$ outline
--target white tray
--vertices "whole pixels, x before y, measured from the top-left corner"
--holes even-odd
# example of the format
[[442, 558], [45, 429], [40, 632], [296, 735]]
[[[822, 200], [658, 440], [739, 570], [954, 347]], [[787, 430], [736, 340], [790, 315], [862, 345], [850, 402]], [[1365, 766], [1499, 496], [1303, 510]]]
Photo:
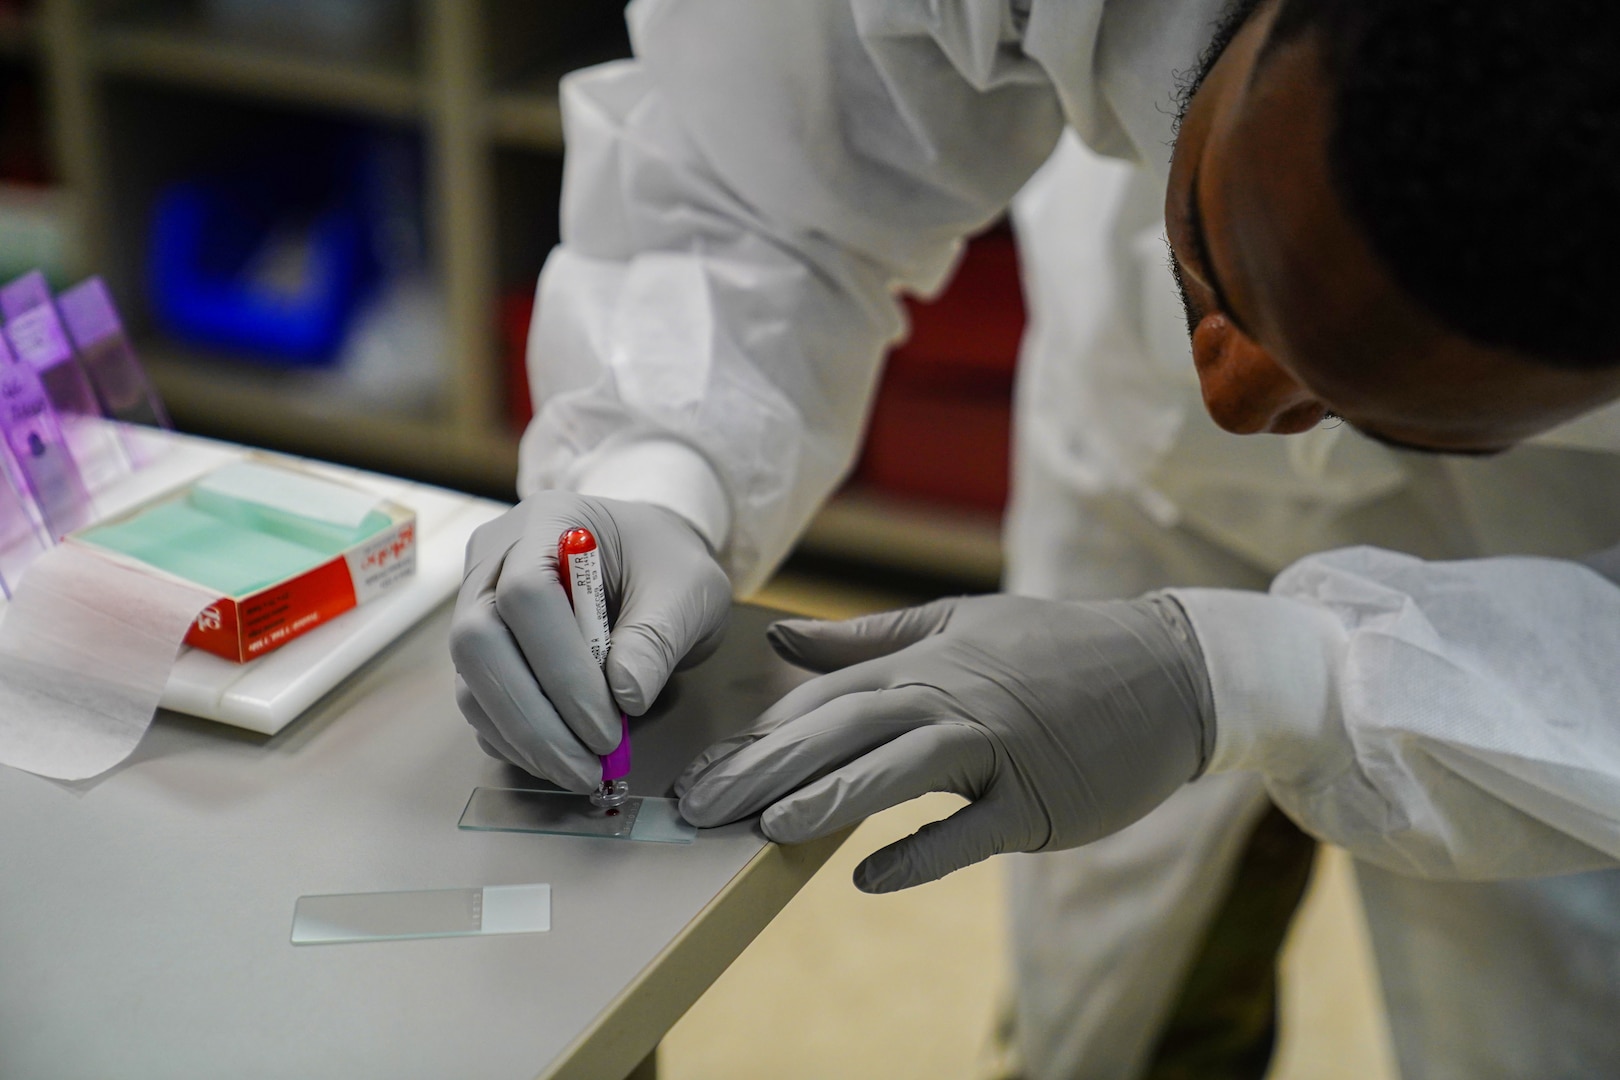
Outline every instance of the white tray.
[[[380, 494], [414, 510], [417, 516], [417, 571], [412, 579], [392, 592], [352, 610], [259, 659], [239, 664], [190, 647], [182, 647], [161, 701], [162, 707], [267, 734], [275, 734], [401, 634], [454, 594], [461, 581], [464, 549], [473, 529], [506, 510], [503, 504], [373, 473], [282, 455], [328, 477]], [[236, 445], [146, 429], [129, 429], [130, 435], [157, 456], [151, 464], [96, 497], [98, 512], [107, 517], [193, 480], [212, 469], [244, 457], [251, 450]]]

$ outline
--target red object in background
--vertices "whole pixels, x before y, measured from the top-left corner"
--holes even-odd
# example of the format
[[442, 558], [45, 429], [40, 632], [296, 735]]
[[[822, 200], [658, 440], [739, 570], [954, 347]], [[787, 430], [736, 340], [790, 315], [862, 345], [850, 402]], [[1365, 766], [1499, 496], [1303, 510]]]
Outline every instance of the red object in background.
[[[998, 512], [1006, 505], [1009, 482], [1013, 378], [1025, 317], [1015, 242], [1009, 227], [1002, 226], [973, 239], [948, 289], [932, 303], [907, 299], [911, 336], [890, 353], [875, 401], [862, 454], [854, 476], [855, 482], [889, 492], [946, 504]], [[525, 358], [533, 305], [533, 291], [513, 289], [502, 297], [500, 315], [509, 421], [521, 432], [533, 416]]]
[[1009, 484], [1013, 379], [1025, 318], [1015, 242], [1009, 227], [1001, 226], [973, 240], [947, 290], [932, 302], [906, 301], [913, 328], [909, 338], [891, 352], [875, 401], [862, 456], [854, 476], [855, 482], [894, 493], [946, 504], [1000, 512], [1006, 505]]
[[526, 364], [528, 329], [533, 314], [534, 294], [531, 290], [511, 290], [501, 297], [499, 314], [508, 422], [521, 434], [534, 414]]

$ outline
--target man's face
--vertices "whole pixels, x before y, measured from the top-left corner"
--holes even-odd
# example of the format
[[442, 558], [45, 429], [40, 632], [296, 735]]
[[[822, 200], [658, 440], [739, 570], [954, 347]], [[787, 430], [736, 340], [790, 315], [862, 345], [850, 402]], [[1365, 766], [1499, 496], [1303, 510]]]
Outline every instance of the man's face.
[[1477, 346], [1442, 326], [1411, 302], [1385, 272], [1332, 188], [1327, 153], [1331, 124], [1331, 93], [1314, 37], [1308, 33], [1261, 53], [1278, 3], [1263, 3], [1232, 39], [1189, 102], [1175, 145], [1165, 211], [1167, 228], [1187, 307], [1195, 362], [1207, 409], [1219, 426], [1236, 433], [1298, 433], [1334, 413], [1376, 439], [1410, 448], [1466, 453], [1498, 451], [1620, 396], [1620, 371], [1569, 371], [1543, 365], [1514, 352]]

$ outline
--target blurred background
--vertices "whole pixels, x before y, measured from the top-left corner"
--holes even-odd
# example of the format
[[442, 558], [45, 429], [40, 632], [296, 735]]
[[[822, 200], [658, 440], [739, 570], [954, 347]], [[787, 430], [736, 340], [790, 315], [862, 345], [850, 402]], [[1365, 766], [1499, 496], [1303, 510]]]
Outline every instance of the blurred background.
[[[518, 437], [530, 414], [523, 351], [536, 276], [556, 237], [563, 140], [555, 89], [561, 72], [629, 53], [620, 4], [601, 0], [0, 0], [0, 281], [37, 265], [59, 286], [92, 272], [105, 275], [179, 429], [333, 460], [511, 499]], [[900, 808], [869, 822], [671, 1034], [660, 1057], [667, 1077], [996, 1076], [988, 1048], [1005, 974], [999, 875], [989, 863], [895, 897], [863, 897], [848, 882], [858, 856], [954, 807], [943, 797]], [[835, 617], [996, 586], [1000, 575], [999, 517], [1006, 503], [1013, 368], [1024, 318], [1013, 237], [1003, 225], [976, 238], [947, 293], [929, 305], [912, 304], [913, 335], [890, 357], [857, 469], [759, 599], [805, 613]], [[1327, 855], [1290, 948], [1285, 1006], [1293, 1020], [1274, 1078], [1392, 1076], [1361, 921], [1342, 856]]]
[[[0, 280], [38, 265], [59, 285], [95, 271], [106, 277], [180, 429], [327, 458], [507, 498], [513, 494], [517, 438], [531, 413], [523, 360], [535, 278], [556, 237], [563, 140], [555, 90], [560, 73], [630, 52], [619, 3], [560, 0], [0, 0]], [[878, 564], [955, 588], [993, 588], [1000, 574], [997, 522], [1006, 497], [1012, 371], [1023, 315], [1011, 232], [999, 227], [976, 241], [948, 296], [915, 311], [916, 331], [890, 362], [857, 475], [806, 537], [805, 554]]]

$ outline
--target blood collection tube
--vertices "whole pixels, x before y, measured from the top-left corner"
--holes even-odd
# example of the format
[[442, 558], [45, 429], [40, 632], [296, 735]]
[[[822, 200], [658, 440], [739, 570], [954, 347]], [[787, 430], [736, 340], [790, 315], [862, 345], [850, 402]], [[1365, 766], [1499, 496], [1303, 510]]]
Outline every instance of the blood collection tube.
[[[577, 624], [598, 666], [605, 664], [610, 646], [610, 640], [605, 583], [601, 570], [598, 546], [593, 534], [584, 527], [563, 532], [558, 541], [558, 561], [560, 578], [573, 610]], [[599, 807], [613, 809], [623, 804], [630, 796], [627, 778], [631, 765], [631, 749], [627, 716], [621, 712], [621, 739], [615, 751], [601, 757], [603, 783], [590, 796], [592, 802]]]

